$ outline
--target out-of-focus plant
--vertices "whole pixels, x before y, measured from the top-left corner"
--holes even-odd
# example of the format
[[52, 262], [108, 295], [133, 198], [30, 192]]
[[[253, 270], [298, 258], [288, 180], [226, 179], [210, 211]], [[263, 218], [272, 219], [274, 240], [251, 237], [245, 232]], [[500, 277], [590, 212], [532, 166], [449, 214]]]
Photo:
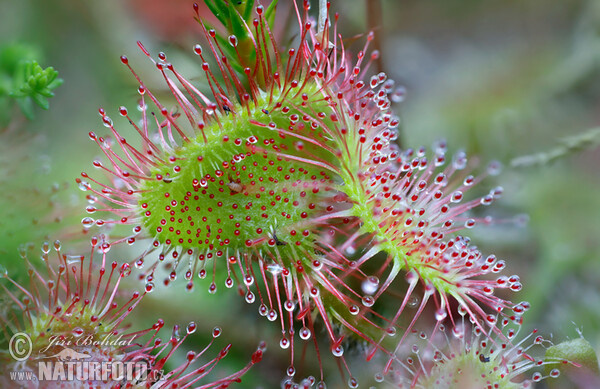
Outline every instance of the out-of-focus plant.
[[16, 102], [22, 113], [30, 120], [35, 117], [34, 104], [46, 110], [50, 107], [48, 99], [54, 96], [54, 90], [60, 86], [64, 81], [58, 77], [58, 73], [52, 66], [44, 68], [38, 63], [36, 50], [28, 46], [20, 44], [13, 44], [0, 47], [0, 123], [5, 125], [10, 118], [10, 108], [11, 102]]
[[34, 119], [35, 112], [34, 104], [46, 110], [50, 107], [48, 99], [54, 96], [54, 90], [64, 82], [52, 67], [42, 68], [37, 61], [41, 56], [34, 47], [17, 43], [0, 46], [0, 184], [2, 188], [0, 201], [0, 263], [17, 263], [12, 274], [17, 279], [23, 279], [25, 270], [23, 262], [14, 260], [18, 255], [18, 249], [22, 254], [52, 234], [62, 238], [82, 229], [74, 226], [74, 199], [65, 189], [69, 186], [63, 182], [46, 183], [42, 178], [46, 173], [49, 156], [39, 154], [34, 151], [45, 138], [37, 131], [28, 131], [31, 121], [26, 123], [19, 119], [15, 105], [19, 107], [23, 115], [30, 120]]

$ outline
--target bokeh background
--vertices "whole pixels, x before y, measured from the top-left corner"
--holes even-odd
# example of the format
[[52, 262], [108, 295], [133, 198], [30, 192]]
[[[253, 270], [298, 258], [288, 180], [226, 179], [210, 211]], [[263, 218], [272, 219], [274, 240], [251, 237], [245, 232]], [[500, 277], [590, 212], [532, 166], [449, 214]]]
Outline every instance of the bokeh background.
[[[486, 212], [502, 222], [493, 226], [476, 228], [471, 236], [484, 253], [493, 253], [507, 261], [509, 272], [520, 274], [524, 287], [518, 298], [532, 303], [525, 325], [552, 336], [556, 342], [578, 337], [579, 330], [598, 351], [600, 347], [600, 149], [600, 42], [600, 0], [522, 0], [518, 1], [434, 0], [333, 0], [332, 8], [341, 13], [340, 25], [350, 50], [362, 49], [361, 33], [373, 27], [382, 56], [376, 66], [406, 88], [406, 100], [396, 107], [402, 119], [401, 145], [405, 147], [429, 146], [440, 137], [447, 140], [451, 150], [465, 150], [484, 164], [497, 159], [505, 166], [501, 175], [483, 182], [484, 191], [499, 184], [505, 188], [505, 196]], [[153, 52], [164, 51], [189, 79], [200, 82], [201, 68], [191, 49], [201, 38], [189, 0], [85, 0], [0, 0], [0, 45], [17, 42], [36, 48], [42, 66], [53, 66], [65, 81], [50, 102], [50, 111], [37, 110], [35, 120], [27, 121], [15, 107], [9, 129], [0, 130], [0, 261], [9, 271], [19, 273], [19, 245], [37, 254], [43, 240], [60, 238], [75, 250], [84, 245], [79, 222], [85, 215], [85, 199], [73, 180], [101, 153], [87, 135], [90, 130], [105, 133], [96, 110], [103, 106], [124, 132], [128, 124], [118, 120], [118, 106], [135, 107], [137, 83], [118, 59], [124, 53], [153, 90], [165, 90], [159, 75], [136, 46], [137, 39]], [[273, 354], [251, 372], [246, 382], [247, 387], [277, 387], [287, 362], [276, 359], [278, 338], [275, 326], [253, 326], [255, 320], [263, 320], [234, 293], [207, 294], [202, 283], [193, 294], [183, 294], [183, 287], [164, 288], [151, 295], [134, 319], [151, 323], [160, 315], [170, 324], [196, 321], [206, 335], [215, 324], [223, 327], [222, 345], [232, 342], [235, 350], [218, 367], [225, 370], [247, 361], [259, 338], [268, 340]], [[289, 2], [282, 0], [276, 28], [284, 30]], [[207, 338], [197, 337], [198, 348]]]

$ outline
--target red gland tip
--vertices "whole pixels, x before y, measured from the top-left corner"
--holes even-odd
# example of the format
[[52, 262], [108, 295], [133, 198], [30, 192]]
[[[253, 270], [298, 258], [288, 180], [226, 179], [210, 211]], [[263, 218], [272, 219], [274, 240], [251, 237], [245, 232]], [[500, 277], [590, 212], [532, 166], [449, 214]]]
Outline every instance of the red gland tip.
[[263, 356], [263, 351], [259, 349], [260, 350], [255, 351], [252, 356], [252, 361], [253, 363], [257, 363], [261, 361]]

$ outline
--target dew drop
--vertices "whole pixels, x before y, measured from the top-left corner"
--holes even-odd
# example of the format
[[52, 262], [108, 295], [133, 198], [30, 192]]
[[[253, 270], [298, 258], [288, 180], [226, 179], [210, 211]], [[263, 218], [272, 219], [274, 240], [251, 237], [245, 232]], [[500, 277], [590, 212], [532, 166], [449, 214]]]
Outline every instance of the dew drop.
[[75, 265], [81, 263], [81, 258], [79, 257], [67, 257], [67, 264], [70, 265]]
[[357, 388], [358, 386], [358, 382], [356, 378], [350, 377], [348, 381], [348, 387], [353, 388]]
[[416, 308], [420, 301], [419, 297], [413, 296], [411, 297], [410, 297], [407, 303], [407, 306], [410, 308]]
[[274, 275], [278, 275], [279, 274], [283, 271], [283, 267], [281, 265], [277, 264], [270, 264], [266, 266], [267, 271], [268, 271]]
[[111, 247], [110, 243], [106, 242], [103, 242], [100, 246], [100, 251], [105, 254], [109, 252], [111, 248]]
[[195, 332], [197, 328], [197, 326], [195, 322], [190, 322], [186, 328], [187, 334], [191, 334]]
[[453, 158], [453, 162], [452, 162], [455, 169], [460, 170], [464, 169], [466, 166], [467, 162], [467, 158], [465, 153], [461, 151], [461, 152], [456, 153]]
[[89, 217], [84, 217], [81, 222], [85, 229], [89, 228], [95, 224], [95, 220], [94, 219]]
[[377, 290], [379, 286], [379, 280], [377, 277], [373, 276], [368, 276], [363, 282], [361, 286], [362, 288], [363, 293], [370, 295], [374, 294]]
[[452, 331], [453, 336], [458, 339], [462, 339], [464, 335], [464, 329], [461, 327], [455, 326]]
[[293, 301], [289, 300], [288, 300], [284, 302], [284, 307], [286, 311], [291, 312], [293, 311], [295, 307], [295, 303]]
[[293, 366], [289, 366], [286, 371], [288, 376], [291, 377], [293, 377], [295, 375], [296, 371], [294, 367]]
[[250, 291], [248, 291], [245, 296], [245, 301], [250, 304], [252, 304], [255, 300], [255, 295]]
[[316, 380], [315, 379], [313, 376], [309, 376], [301, 381], [300, 384], [300, 388], [303, 389], [308, 389], [312, 388]]
[[488, 165], [487, 172], [490, 175], [494, 176], [500, 174], [502, 167], [501, 163], [498, 161], [493, 161]]
[[310, 289], [309, 293], [312, 298], [316, 298], [318, 297], [320, 293], [318, 288], [314, 286]]
[[395, 103], [398, 103], [403, 102], [406, 96], [406, 88], [402, 86], [400, 86], [392, 93], [391, 97], [391, 101]]
[[463, 193], [461, 191], [457, 191], [452, 194], [451, 201], [453, 203], [457, 203], [461, 201], [463, 197]]
[[217, 287], [215, 283], [213, 281], [209, 287], [208, 292], [211, 294], [215, 294], [217, 290]]
[[333, 345], [331, 349], [332, 354], [336, 357], [340, 357], [344, 354], [344, 350], [342, 346], [340, 345]]
[[214, 327], [212, 334], [213, 338], [216, 338], [220, 336], [222, 332], [222, 331], [220, 327]]
[[79, 182], [78, 186], [81, 191], [88, 191], [90, 188], [90, 186], [88, 182], [82, 180], [82, 181]]
[[377, 87], [377, 86], [379, 83], [378, 79], [376, 75], [373, 75], [370, 80], [370, 87], [373, 88]]
[[375, 301], [373, 297], [369, 295], [367, 295], [362, 297], [362, 304], [367, 307], [369, 307], [373, 306]]
[[126, 277], [130, 275], [131, 273], [131, 268], [129, 264], [128, 263], [124, 263], [121, 267], [120, 269], [120, 273], [122, 277]]
[[107, 116], [103, 116], [102, 119], [103, 125], [108, 128], [110, 128], [113, 124], [112, 120], [111, 118]]
[[306, 327], [300, 328], [299, 335], [302, 340], [308, 340], [311, 336], [311, 330]]
[[280, 340], [279, 344], [282, 349], [286, 349], [289, 348], [290, 344], [290, 342], [285, 336]]
[[268, 313], [267, 315], [267, 319], [272, 322], [276, 320], [278, 315], [277, 316], [277, 312], [275, 310], [271, 309]]
[[84, 330], [80, 327], [75, 327], [72, 331], [73, 336], [77, 337], [81, 337], [84, 333]]
[[145, 285], [145, 290], [148, 294], [149, 293], [153, 292], [155, 287], [153, 282], [147, 282]]
[[447, 317], [447, 313], [445, 309], [443, 308], [438, 308], [435, 313], [435, 317], [437, 321], [441, 321], [445, 319]]
[[261, 304], [259, 308], [259, 314], [264, 317], [265, 316], [267, 315], [268, 311], [268, 309], [266, 305], [265, 304]]

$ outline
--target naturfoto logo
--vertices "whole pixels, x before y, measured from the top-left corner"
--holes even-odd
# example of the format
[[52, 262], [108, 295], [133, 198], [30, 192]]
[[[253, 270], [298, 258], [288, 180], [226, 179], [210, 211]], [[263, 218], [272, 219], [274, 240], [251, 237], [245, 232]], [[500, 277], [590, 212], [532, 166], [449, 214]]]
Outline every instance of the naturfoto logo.
[[[155, 382], [161, 380], [164, 371], [154, 369], [149, 365], [148, 361], [142, 360], [131, 361], [101, 360], [102, 354], [97, 352], [99, 347], [110, 346], [121, 346], [130, 345], [133, 338], [127, 341], [123, 340], [120, 336], [112, 339], [109, 333], [100, 341], [94, 341], [92, 336], [75, 339], [65, 339], [58, 336], [50, 337], [48, 346], [40, 350], [38, 357], [30, 358], [37, 361], [33, 364], [23, 364], [24, 369], [11, 371], [10, 377], [11, 381], [19, 382], [28, 381], [78, 381], [82, 382], [121, 381], [130, 383], [141, 382]], [[11, 343], [11, 354], [16, 361], [26, 361], [17, 355], [30, 355], [30, 350], [26, 350], [27, 346], [32, 344], [28, 335], [24, 333], [14, 334], [24, 341], [19, 343], [15, 342]], [[60, 348], [60, 351], [47, 355], [46, 354]]]

